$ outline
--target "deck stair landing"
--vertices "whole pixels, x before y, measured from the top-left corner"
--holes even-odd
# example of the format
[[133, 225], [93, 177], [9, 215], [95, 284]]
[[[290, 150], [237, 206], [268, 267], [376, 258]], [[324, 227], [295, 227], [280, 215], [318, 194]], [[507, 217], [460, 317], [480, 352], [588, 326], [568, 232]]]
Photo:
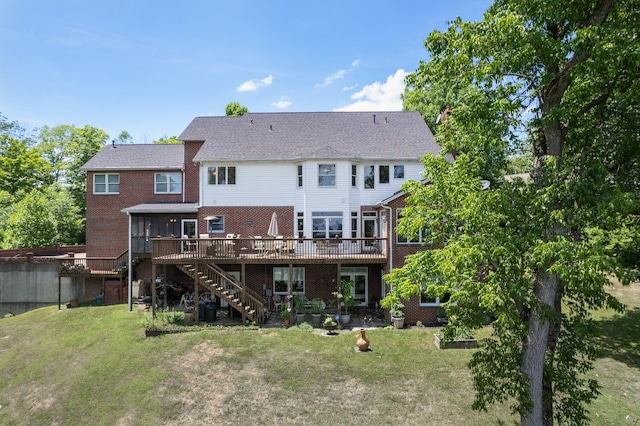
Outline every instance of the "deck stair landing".
[[187, 264], [188, 265], [176, 265], [180, 270], [198, 282], [199, 286], [205, 289], [221, 299], [226, 301], [229, 305], [241, 314], [243, 322], [250, 321], [254, 321], [259, 324], [263, 324], [266, 318], [267, 306], [267, 301], [255, 292], [217, 266], [210, 264], [200, 264], [196, 266]]

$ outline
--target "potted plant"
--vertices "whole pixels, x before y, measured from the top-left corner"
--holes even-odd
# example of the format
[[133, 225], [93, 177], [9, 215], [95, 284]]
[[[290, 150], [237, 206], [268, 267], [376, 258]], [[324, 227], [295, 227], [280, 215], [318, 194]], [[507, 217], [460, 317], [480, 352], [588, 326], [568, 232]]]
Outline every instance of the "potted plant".
[[293, 296], [294, 309], [296, 316], [296, 323], [301, 323], [305, 321], [305, 307], [308, 301], [307, 297], [302, 293], [298, 293]]
[[340, 321], [345, 324], [349, 323], [351, 319], [351, 315], [348, 311], [349, 307], [353, 305], [355, 301], [355, 297], [352, 293], [352, 289], [354, 284], [352, 280], [342, 280], [340, 284], [340, 292], [333, 292], [334, 296], [336, 297], [338, 306], [344, 306], [344, 313], [340, 313]]
[[334, 331], [337, 326], [337, 322], [330, 316], [328, 316], [323, 323], [323, 328], [328, 331], [327, 332], [328, 335], [332, 335], [336, 333]]
[[391, 305], [390, 309], [390, 313], [394, 328], [397, 329], [402, 329], [404, 326], [404, 321], [405, 317], [402, 308], [404, 308], [404, 305], [398, 301]]
[[283, 317], [284, 325], [287, 326], [290, 324], [291, 311], [288, 303], [282, 303], [280, 306], [280, 312], [282, 319]]
[[324, 311], [324, 301], [320, 298], [315, 298], [311, 300], [311, 304], [312, 324], [316, 327], [320, 325], [321, 320], [321, 316]]

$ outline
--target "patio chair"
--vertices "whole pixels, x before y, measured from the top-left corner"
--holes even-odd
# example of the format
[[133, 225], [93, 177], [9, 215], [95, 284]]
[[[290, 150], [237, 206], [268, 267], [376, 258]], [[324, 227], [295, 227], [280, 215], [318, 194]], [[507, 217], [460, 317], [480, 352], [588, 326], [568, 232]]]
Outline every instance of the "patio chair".
[[283, 302], [281, 296], [276, 294], [273, 297], [274, 308], [278, 311], [280, 310], [280, 306], [281, 306]]
[[[196, 242], [194, 241], [184, 241], [183, 248], [183, 252], [195, 252], [196, 248]], [[187, 236], [186, 234], [182, 236], [184, 240], [189, 240], [188, 234]]]
[[288, 253], [295, 253], [296, 243], [297, 242], [295, 238], [291, 237], [292, 238], [288, 239], [284, 242], [283, 248], [283, 252]]
[[265, 247], [264, 242], [260, 236], [255, 236], [253, 240], [252, 241], [252, 249], [262, 255], [263, 255], [267, 252], [265, 252]]
[[267, 239], [263, 241], [264, 247], [264, 255], [271, 254], [275, 255], [282, 248], [282, 244], [283, 244], [282, 240], [276, 239]]

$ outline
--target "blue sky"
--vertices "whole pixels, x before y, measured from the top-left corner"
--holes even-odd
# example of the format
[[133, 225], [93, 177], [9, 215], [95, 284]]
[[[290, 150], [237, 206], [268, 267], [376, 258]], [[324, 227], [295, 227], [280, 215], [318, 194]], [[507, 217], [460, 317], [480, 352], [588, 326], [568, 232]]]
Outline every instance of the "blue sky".
[[86, 124], [103, 129], [114, 139], [123, 130], [129, 131], [136, 143], [149, 143], [161, 137], [179, 135], [195, 116], [224, 115], [226, 104], [237, 101], [253, 112], [359, 110], [364, 111], [400, 110], [404, 75], [415, 70], [421, 60], [428, 59], [422, 42], [434, 29], [445, 30], [447, 22], [459, 16], [466, 20], [479, 20], [491, 2], [487, 0], [400, 0], [395, 2], [372, 0], [279, 1], [257, 0], [214, 1], [80, 0], [0, 0], [0, 114], [29, 128], [70, 124], [81, 127]]

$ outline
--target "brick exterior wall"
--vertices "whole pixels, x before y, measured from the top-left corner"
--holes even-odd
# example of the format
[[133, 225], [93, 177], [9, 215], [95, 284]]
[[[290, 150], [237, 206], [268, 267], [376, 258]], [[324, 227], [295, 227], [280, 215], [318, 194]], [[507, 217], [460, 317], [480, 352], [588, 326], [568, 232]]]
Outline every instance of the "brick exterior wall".
[[[395, 231], [397, 224], [397, 211], [406, 205], [406, 195], [402, 195], [387, 204], [392, 210], [391, 212], [387, 211], [387, 214], [391, 214], [390, 225], [395, 232], [392, 232], [393, 238], [392, 245], [393, 261], [393, 269], [400, 268], [404, 265], [406, 256], [417, 253], [419, 251], [426, 250], [430, 247], [419, 244], [398, 244]], [[405, 314], [405, 324], [414, 324], [419, 321], [426, 325], [436, 325], [436, 312], [439, 307], [432, 307], [420, 306], [420, 301], [419, 296], [415, 295], [409, 300], [401, 301], [405, 306], [403, 310]], [[386, 292], [391, 289], [387, 285]]]
[[203, 145], [203, 142], [185, 142], [184, 147], [184, 158], [185, 180], [186, 184], [185, 193], [185, 201], [190, 202], [199, 202], [199, 164], [193, 162], [194, 157]]
[[238, 234], [244, 238], [252, 236], [267, 236], [272, 214], [276, 212], [278, 219], [279, 234], [286, 237], [294, 236], [294, 210], [292, 206], [235, 207], [219, 207], [201, 207], [199, 214], [199, 221], [198, 225], [199, 233], [206, 233], [207, 229], [207, 224], [203, 217], [212, 216], [224, 216], [225, 220], [223, 233], [210, 233], [210, 237], [222, 237], [229, 233]]
[[182, 202], [182, 194], [154, 194], [154, 173], [159, 172], [180, 172], [180, 170], [143, 170], [141, 171], [121, 171], [108, 173], [118, 173], [120, 179], [119, 194], [109, 195], [93, 195], [93, 178], [95, 172], [87, 172], [86, 219], [86, 248], [88, 257], [117, 257], [128, 249], [128, 216], [120, 210], [146, 202]]

